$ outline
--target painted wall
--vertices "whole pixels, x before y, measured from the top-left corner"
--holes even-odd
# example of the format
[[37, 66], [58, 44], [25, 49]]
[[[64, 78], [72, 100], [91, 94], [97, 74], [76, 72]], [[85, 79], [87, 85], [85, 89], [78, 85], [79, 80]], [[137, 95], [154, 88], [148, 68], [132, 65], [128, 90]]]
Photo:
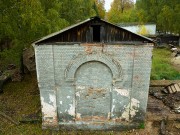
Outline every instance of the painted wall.
[[155, 35], [156, 33], [156, 25], [154, 24], [146, 24], [144, 25], [138, 25], [126, 26], [122, 26], [122, 28], [123, 28], [130, 31], [134, 33], [140, 34], [140, 31], [141, 33], [143, 26], [147, 32], [147, 35]]
[[40, 91], [42, 108], [43, 128], [58, 128], [60, 127], [82, 129], [103, 130], [114, 130], [124, 128], [135, 127], [144, 121], [144, 118], [146, 111], [151, 67], [152, 45], [137, 46], [131, 45], [100, 45], [76, 44], [74, 45], [43, 45], [35, 46], [36, 63], [38, 83]]

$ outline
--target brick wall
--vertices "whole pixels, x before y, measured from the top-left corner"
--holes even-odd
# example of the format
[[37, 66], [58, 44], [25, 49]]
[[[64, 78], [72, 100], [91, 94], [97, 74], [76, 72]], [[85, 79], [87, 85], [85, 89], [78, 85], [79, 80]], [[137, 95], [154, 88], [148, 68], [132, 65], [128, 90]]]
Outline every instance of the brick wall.
[[[139, 123], [143, 121], [146, 110], [147, 100], [148, 96], [149, 82], [151, 67], [152, 46], [148, 45], [141, 46], [125, 45], [91, 45], [83, 44], [81, 45], [78, 44], [74, 45], [43, 45], [35, 46], [36, 63], [38, 82], [41, 95], [41, 99], [43, 116], [43, 123], [44, 127], [58, 127], [58, 124], [71, 124], [77, 128], [84, 129], [84, 126], [77, 126], [83, 123], [90, 129], [112, 129], [118, 125], [121, 126], [133, 123]], [[98, 126], [93, 125], [98, 122], [102, 124]]]

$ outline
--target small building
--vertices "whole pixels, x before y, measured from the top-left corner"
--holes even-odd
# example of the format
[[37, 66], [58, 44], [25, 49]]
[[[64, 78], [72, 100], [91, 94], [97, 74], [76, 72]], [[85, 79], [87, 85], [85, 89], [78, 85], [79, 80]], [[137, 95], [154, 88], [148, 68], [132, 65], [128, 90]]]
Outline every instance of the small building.
[[153, 44], [152, 40], [143, 36], [131, 32], [103, 20], [97, 17], [93, 17], [84, 21], [47, 36], [33, 43], [35, 53], [37, 76], [40, 93], [42, 109], [42, 124], [43, 128], [59, 129], [60, 128], [87, 130], [120, 130], [126, 128], [137, 128], [144, 120], [147, 106], [149, 83], [150, 79], [151, 63]]
[[161, 34], [156, 36], [156, 40], [159, 39], [159, 44], [171, 44], [176, 46], [180, 46], [180, 36], [179, 35], [167, 34]]
[[156, 24], [152, 23], [147, 23], [143, 25], [139, 25], [138, 23], [127, 23], [125, 24], [118, 24], [118, 26], [119, 26], [134, 33], [148, 35], [148, 36], [151, 35], [156, 35]]

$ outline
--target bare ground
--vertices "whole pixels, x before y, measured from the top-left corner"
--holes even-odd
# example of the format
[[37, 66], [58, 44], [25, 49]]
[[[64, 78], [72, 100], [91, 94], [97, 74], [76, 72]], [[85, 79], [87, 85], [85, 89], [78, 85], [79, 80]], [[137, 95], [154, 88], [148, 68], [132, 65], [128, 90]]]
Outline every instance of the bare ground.
[[173, 57], [171, 60], [172, 63], [174, 67], [177, 71], [180, 71], [180, 56], [176, 57]]

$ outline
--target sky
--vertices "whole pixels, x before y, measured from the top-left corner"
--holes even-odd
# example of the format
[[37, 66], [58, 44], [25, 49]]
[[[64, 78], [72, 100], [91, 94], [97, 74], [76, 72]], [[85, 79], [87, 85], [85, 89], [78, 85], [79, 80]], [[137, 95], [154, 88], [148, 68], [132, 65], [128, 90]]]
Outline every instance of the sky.
[[111, 4], [111, 3], [113, 0], [105, 0], [105, 8], [107, 12], [110, 8]]
[[[110, 8], [111, 6], [111, 3], [114, 1], [112, 0], [105, 0], [105, 8], [107, 12]], [[133, 1], [136, 2], [136, 0]]]

